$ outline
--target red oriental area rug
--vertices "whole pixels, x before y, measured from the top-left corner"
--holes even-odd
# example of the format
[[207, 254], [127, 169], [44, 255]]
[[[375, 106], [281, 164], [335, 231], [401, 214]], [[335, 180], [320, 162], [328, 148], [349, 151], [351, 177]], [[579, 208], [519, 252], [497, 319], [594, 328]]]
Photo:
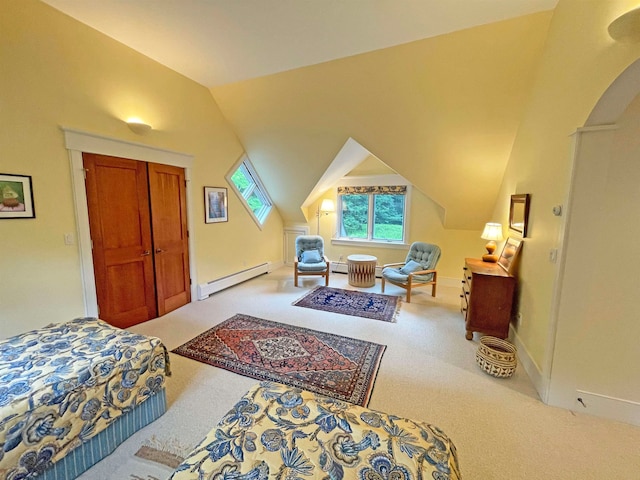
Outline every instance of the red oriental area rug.
[[174, 353], [255, 379], [273, 381], [363, 406], [367, 406], [385, 346], [365, 341], [266, 320], [241, 314], [237, 314], [175, 349]]

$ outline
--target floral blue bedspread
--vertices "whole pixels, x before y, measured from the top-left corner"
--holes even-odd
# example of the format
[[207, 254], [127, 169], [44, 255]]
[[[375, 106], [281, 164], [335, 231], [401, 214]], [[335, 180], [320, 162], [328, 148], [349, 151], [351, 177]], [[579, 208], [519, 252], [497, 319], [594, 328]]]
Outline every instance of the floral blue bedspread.
[[204, 479], [235, 480], [280, 480], [309, 478], [375, 480], [461, 480], [455, 447], [449, 438], [439, 429], [432, 425], [379, 412], [291, 387], [263, 381], [249, 391], [190, 454], [176, 470], [170, 480], [200, 480]]
[[159, 339], [136, 334], [116, 328], [96, 318], [81, 318], [65, 323], [55, 324], [0, 341], [0, 477], [12, 480], [31, 478], [62, 458], [71, 450], [108, 427], [111, 422], [164, 388], [165, 375], [170, 375], [168, 353]]

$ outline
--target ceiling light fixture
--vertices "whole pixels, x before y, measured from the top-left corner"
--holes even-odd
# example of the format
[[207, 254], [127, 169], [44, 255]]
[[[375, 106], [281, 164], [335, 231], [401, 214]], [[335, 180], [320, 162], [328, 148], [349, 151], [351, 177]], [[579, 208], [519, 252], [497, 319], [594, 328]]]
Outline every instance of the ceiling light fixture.
[[148, 133], [152, 129], [151, 125], [147, 124], [137, 118], [133, 118], [126, 121], [127, 124], [130, 129], [135, 133], [139, 135], [144, 135]]
[[614, 40], [625, 43], [632, 43], [640, 41], [640, 7], [639, 7], [625, 13], [617, 18], [609, 25], [608, 30], [609, 34]]

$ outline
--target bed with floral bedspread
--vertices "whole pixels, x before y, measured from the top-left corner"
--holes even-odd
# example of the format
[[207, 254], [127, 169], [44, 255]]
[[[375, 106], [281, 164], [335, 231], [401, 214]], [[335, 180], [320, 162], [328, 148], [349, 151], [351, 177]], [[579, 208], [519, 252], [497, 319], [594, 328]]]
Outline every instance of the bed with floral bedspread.
[[[0, 477], [12, 480], [27, 478], [73, 478], [112, 450], [132, 432], [161, 415], [166, 407], [164, 387], [165, 376], [170, 374], [168, 353], [160, 340], [119, 329], [95, 318], [80, 318], [69, 322], [51, 325], [0, 341]], [[73, 453], [77, 458], [54, 476], [46, 476], [63, 462], [66, 456]], [[101, 446], [89, 452], [78, 447], [90, 446], [90, 440], [101, 435]], [[120, 423], [117, 432], [107, 436], [110, 426]]]
[[247, 480], [274, 479], [281, 480], [310, 478], [376, 480], [460, 480], [460, 475], [456, 451], [452, 442], [441, 430], [432, 425], [379, 412], [302, 390], [268, 382], [262, 382], [251, 389], [225, 416], [174, 472], [170, 480], [216, 479], [221, 480]]

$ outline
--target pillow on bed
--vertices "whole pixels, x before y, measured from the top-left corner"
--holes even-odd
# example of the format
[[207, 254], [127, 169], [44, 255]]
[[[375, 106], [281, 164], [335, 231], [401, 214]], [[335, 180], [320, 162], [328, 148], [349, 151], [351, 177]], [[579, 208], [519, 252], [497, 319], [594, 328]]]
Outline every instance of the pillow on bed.
[[301, 256], [301, 261], [304, 263], [319, 263], [323, 261], [323, 260], [320, 254], [319, 250], [315, 249], [311, 250], [308, 250], [303, 252]]
[[403, 267], [398, 270], [405, 275], [409, 275], [409, 274], [417, 271], [424, 270], [424, 267], [419, 263], [412, 260], [408, 261]]

